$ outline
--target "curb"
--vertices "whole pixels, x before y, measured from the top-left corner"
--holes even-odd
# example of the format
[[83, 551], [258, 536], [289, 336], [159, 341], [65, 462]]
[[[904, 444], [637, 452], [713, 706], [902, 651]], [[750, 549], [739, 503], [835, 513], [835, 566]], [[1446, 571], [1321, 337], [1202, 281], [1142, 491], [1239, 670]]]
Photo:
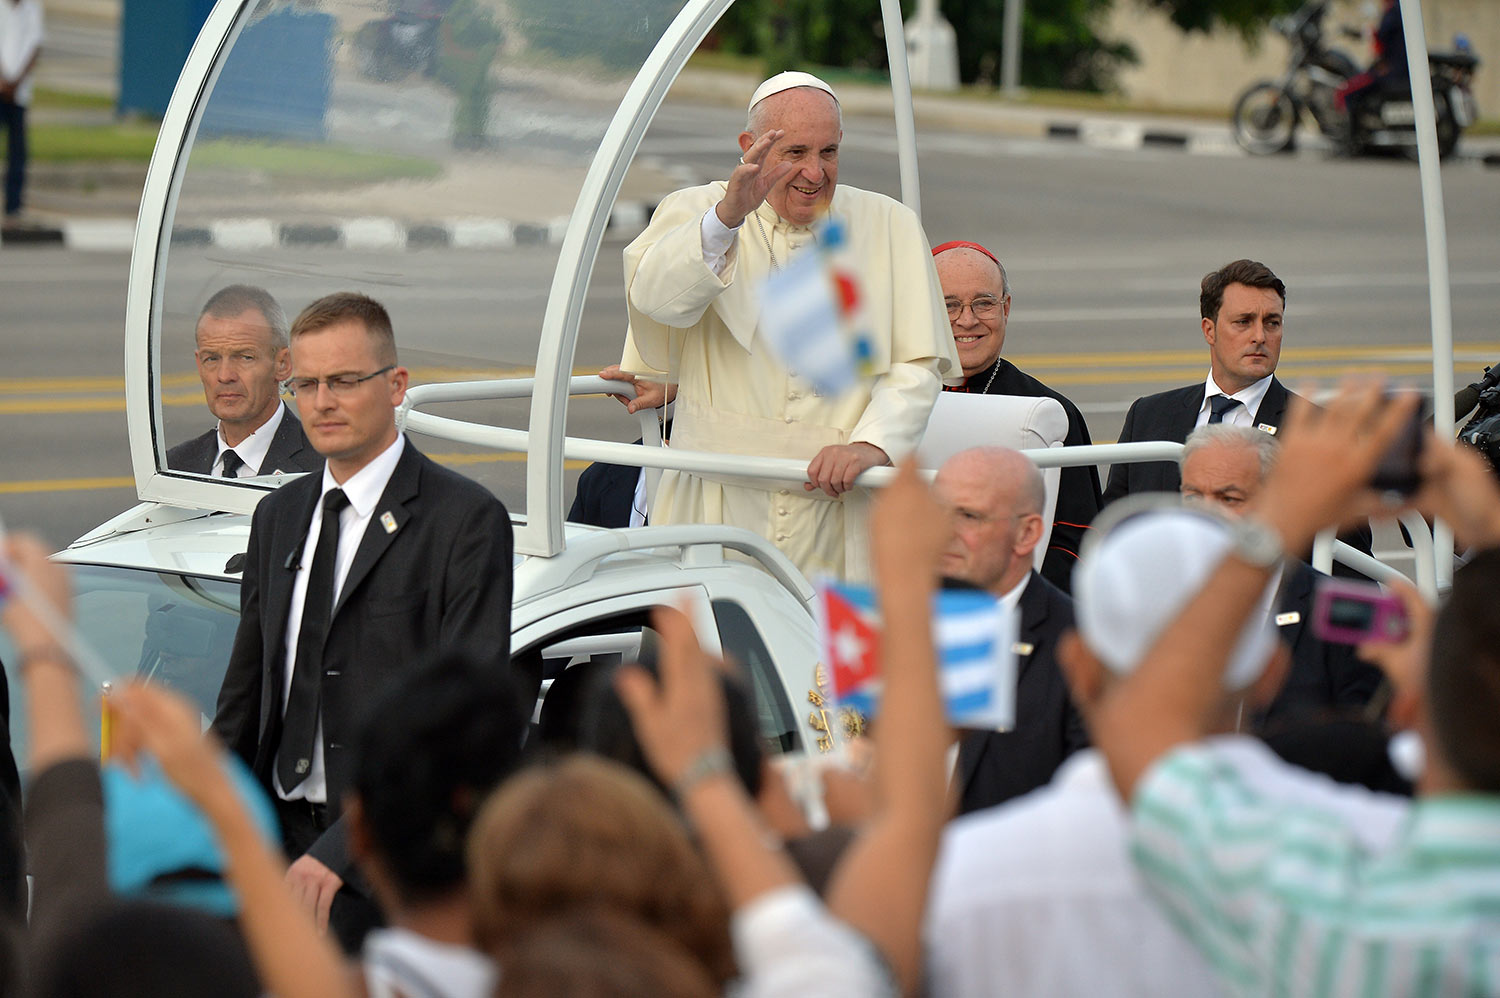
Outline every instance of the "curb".
[[[487, 250], [562, 243], [569, 219], [564, 215], [545, 224], [476, 218], [423, 222], [406, 222], [391, 218], [368, 217], [320, 222], [280, 222], [267, 218], [234, 218], [174, 228], [171, 245], [250, 251], [280, 248], [330, 248], [364, 250], [413, 250], [440, 248]], [[47, 246], [80, 251], [129, 252], [135, 243], [135, 218], [68, 219], [56, 223], [0, 230], [0, 247]], [[642, 231], [656, 206], [655, 201], [628, 201], [615, 204], [605, 229], [608, 236], [630, 238]]]
[[[1130, 119], [1085, 118], [1049, 121], [1045, 123], [1043, 134], [1049, 140], [1075, 141], [1090, 147], [1115, 151], [1131, 151], [1147, 148], [1179, 149], [1189, 154], [1225, 156], [1248, 156], [1237, 145], [1229, 134], [1206, 128], [1176, 130], [1150, 126]], [[1453, 161], [1473, 163], [1491, 168], [1500, 168], [1500, 152], [1467, 152], [1461, 149], [1453, 156]]]

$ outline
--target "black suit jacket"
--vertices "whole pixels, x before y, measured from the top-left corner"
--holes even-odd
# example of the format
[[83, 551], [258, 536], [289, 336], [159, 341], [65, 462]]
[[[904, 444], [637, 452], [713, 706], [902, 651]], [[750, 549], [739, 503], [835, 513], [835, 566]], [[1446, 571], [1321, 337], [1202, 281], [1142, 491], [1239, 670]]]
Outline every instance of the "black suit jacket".
[[960, 796], [960, 813], [967, 813], [1001, 803], [1047, 784], [1061, 763], [1073, 752], [1089, 745], [1087, 734], [1054, 657], [1060, 636], [1074, 625], [1072, 599], [1033, 570], [1019, 603], [1018, 642], [1033, 646], [1029, 654], [1017, 654], [1018, 676], [1015, 727], [1009, 732], [967, 732], [961, 740], [955, 776]]
[[[1119, 439], [1120, 443], [1143, 441], [1168, 441], [1183, 443], [1194, 428], [1204, 397], [1204, 384], [1200, 383], [1140, 398], [1130, 406]], [[1178, 492], [1181, 481], [1180, 466], [1175, 462], [1146, 462], [1112, 465], [1102, 499], [1105, 506], [1124, 495], [1151, 491]], [[1280, 428], [1291, 393], [1273, 376], [1253, 422]]]
[[[1120, 443], [1163, 440], [1183, 443], [1194, 428], [1204, 397], [1204, 385], [1199, 383], [1137, 399], [1130, 407], [1119, 439]], [[1125, 495], [1143, 492], [1179, 492], [1182, 471], [1178, 462], [1144, 462], [1112, 465], [1103, 499], [1104, 507]], [[1273, 376], [1254, 419], [1255, 425], [1281, 426], [1290, 399], [1295, 396]], [[1338, 538], [1368, 555], [1372, 549], [1372, 532], [1367, 524], [1343, 531]], [[1334, 571], [1341, 576], [1363, 578], [1360, 573], [1337, 564]]]
[[[1101, 489], [1097, 466], [1091, 465], [1061, 469], [1058, 495], [1048, 548], [1041, 570], [1043, 576], [1066, 593], [1070, 592], [1071, 573], [1076, 562], [1084, 533], [1101, 508]], [[1004, 358], [998, 358], [991, 382], [991, 367], [966, 379], [965, 389], [980, 392], [988, 384], [987, 394], [1056, 399], [1062, 406], [1068, 419], [1068, 431], [1064, 441], [1064, 446], [1087, 446], [1093, 443], [1084, 417], [1072, 401], [1016, 367]]]
[[567, 515], [568, 522], [613, 528], [629, 526], [635, 492], [641, 468], [597, 462], [584, 469], [579, 478], [574, 501]]
[[[283, 402], [283, 415], [260, 470], [260, 474], [307, 472], [321, 470], [324, 460], [311, 446], [299, 421]], [[210, 474], [218, 453], [218, 429], [214, 428], [199, 436], [170, 448], [167, 453], [167, 468], [201, 474]]]
[[1358, 659], [1353, 646], [1323, 642], [1312, 633], [1311, 622], [1314, 591], [1320, 580], [1329, 578], [1302, 561], [1289, 562], [1278, 605], [1279, 616], [1288, 622], [1277, 625], [1280, 637], [1290, 648], [1292, 659], [1287, 677], [1278, 695], [1257, 720], [1262, 724], [1274, 724], [1310, 714], [1354, 713], [1367, 705], [1383, 681], [1379, 669]]
[[[353, 761], [347, 752], [365, 705], [384, 685], [425, 656], [456, 648], [497, 669], [509, 667], [513, 540], [509, 517], [501, 502], [480, 485], [427, 459], [408, 441], [360, 543], [332, 614], [324, 653], [321, 710], [329, 806], [335, 812], [352, 779]], [[274, 491], [259, 503], [253, 516], [241, 592], [241, 618], [212, 726], [228, 747], [243, 758], [269, 790], [281, 733], [286, 631], [297, 562], [323, 485], [321, 475], [307, 475]], [[349, 862], [340, 820], [308, 852], [348, 881]]]

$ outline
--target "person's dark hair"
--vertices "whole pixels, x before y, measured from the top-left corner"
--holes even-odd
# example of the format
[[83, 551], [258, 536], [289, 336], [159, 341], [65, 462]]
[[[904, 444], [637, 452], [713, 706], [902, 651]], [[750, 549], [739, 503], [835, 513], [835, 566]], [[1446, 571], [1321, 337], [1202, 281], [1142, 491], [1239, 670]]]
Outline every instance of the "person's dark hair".
[[[577, 729], [578, 747], [626, 765], [644, 776], [670, 797], [669, 789], [663, 786], [645, 759], [626, 710], [615, 689], [614, 682], [615, 670], [603, 670], [590, 679]], [[755, 798], [760, 793], [765, 751], [759, 731], [758, 719], [753, 697], [740, 681], [721, 671], [719, 677], [725, 700], [730, 750], [736, 772], [750, 797]], [[656, 669], [649, 662], [644, 666], [655, 676]]]
[[1500, 550], [1489, 550], [1480, 554], [1454, 574], [1453, 588], [1436, 621], [1427, 684], [1427, 694], [1434, 736], [1445, 760], [1470, 789], [1485, 793], [1500, 793], [1500, 725], [1495, 724], [1500, 712], [1500, 614], [1495, 613], [1495, 596], [1500, 590]]
[[110, 904], [79, 921], [61, 938], [34, 973], [33, 998], [236, 998], [254, 998], [263, 992], [242, 937], [230, 922], [175, 905], [133, 901]]
[[527, 928], [496, 954], [502, 970], [495, 998], [708, 998], [721, 994], [704, 968], [678, 941], [622, 913], [601, 908], [573, 912]]
[[271, 344], [273, 351], [288, 347], [288, 322], [283, 308], [269, 292], [257, 286], [236, 284], [227, 286], [214, 293], [203, 306], [199, 318], [210, 316], [220, 319], [232, 319], [251, 309], [257, 311], [264, 319], [271, 332]]
[[1285, 309], [1286, 299], [1286, 285], [1264, 264], [1246, 259], [1241, 259], [1230, 263], [1206, 275], [1202, 280], [1200, 288], [1200, 313], [1202, 318], [1216, 321], [1222, 305], [1224, 291], [1230, 284], [1241, 284], [1254, 288], [1275, 290]]
[[468, 830], [488, 793], [519, 765], [529, 708], [507, 674], [480, 667], [461, 655], [446, 654], [404, 675], [373, 702], [363, 718], [352, 751], [355, 764], [352, 785], [359, 798], [371, 839], [407, 902], [439, 897], [461, 887], [466, 872], [464, 846]]
[[320, 331], [334, 325], [349, 321], [360, 321], [374, 344], [376, 356], [381, 363], [395, 365], [397, 358], [393, 328], [388, 312], [379, 302], [359, 292], [338, 292], [323, 297], [306, 306], [292, 323], [289, 336], [293, 341], [299, 336]]

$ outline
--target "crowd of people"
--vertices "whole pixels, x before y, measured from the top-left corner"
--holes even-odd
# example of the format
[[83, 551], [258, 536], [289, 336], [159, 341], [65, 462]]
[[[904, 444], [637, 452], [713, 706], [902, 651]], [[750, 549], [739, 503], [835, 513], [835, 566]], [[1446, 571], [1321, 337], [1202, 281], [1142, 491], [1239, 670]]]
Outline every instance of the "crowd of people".
[[[1185, 442], [1180, 464], [1115, 466], [1106, 491], [1091, 467], [1061, 477], [1053, 516], [1042, 472], [1020, 452], [977, 440], [924, 479], [910, 454], [940, 390], [1049, 397], [1063, 404], [1069, 445], [1091, 439], [1078, 407], [1002, 358], [1012, 287], [996, 254], [972, 241], [928, 245], [912, 214], [883, 196], [836, 186], [841, 117], [832, 88], [807, 74], [781, 74], [756, 91], [731, 180], [674, 195], [625, 254], [631, 330], [617, 378], [634, 384], [633, 408], [675, 400], [675, 446], [805, 458], [808, 478], [799, 495], [757, 481], [678, 473], [623, 514], [652, 522], [725, 522], [761, 531], [804, 570], [874, 580], [883, 700], [855, 769], [827, 773], [827, 828], [801, 814], [758, 733], [756, 700], [733, 667], [704, 652], [685, 613], [665, 606], [653, 615], [654, 661], [565, 673], [533, 719], [541, 676], [510, 657], [512, 527], [492, 494], [423, 456], [395, 424], [408, 381], [385, 308], [357, 292], [321, 297], [290, 322], [266, 292], [237, 284], [211, 297], [198, 319], [195, 357], [216, 428], [167, 452], [173, 470], [229, 478], [308, 470], [257, 505], [243, 567], [241, 618], [210, 732], [190, 704], [155, 684], [113, 690], [107, 763], [90, 741], [65, 632], [74, 613], [67, 570], [24, 534], [4, 542], [11, 597], [2, 610], [26, 712], [24, 810], [15, 767], [0, 767], [0, 993], [21, 995], [518, 996], [1500, 994], [1500, 644], [1491, 605], [1500, 576], [1500, 485], [1475, 451], [1429, 434], [1421, 451], [1419, 489], [1399, 501], [1373, 484], [1377, 467], [1414, 416], [1415, 398], [1350, 381], [1320, 408], [1275, 380], [1287, 290], [1265, 265], [1241, 259], [1205, 277], [1200, 304], [1211, 369], [1203, 383], [1137, 401], [1124, 437]], [[1320, 576], [1303, 561], [1316, 533], [1404, 508], [1447, 522], [1469, 552], [1440, 608], [1393, 583], [1407, 625], [1352, 648], [1310, 628]], [[869, 377], [855, 393], [827, 398], [782, 366], [757, 333], [756, 283], [809, 243], [827, 211], [848, 220], [877, 342]], [[955, 729], [944, 714], [932, 606], [939, 588], [956, 585], [988, 591], [1015, 617], [1016, 722], [1006, 731]], [[870, 497], [858, 475], [890, 462], [895, 481]]]

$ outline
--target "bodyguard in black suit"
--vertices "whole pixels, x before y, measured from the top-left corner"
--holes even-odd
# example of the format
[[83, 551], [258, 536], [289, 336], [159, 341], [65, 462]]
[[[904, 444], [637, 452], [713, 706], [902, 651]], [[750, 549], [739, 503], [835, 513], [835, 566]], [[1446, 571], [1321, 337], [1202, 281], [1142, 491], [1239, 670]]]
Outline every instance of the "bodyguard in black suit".
[[211, 296], [199, 316], [195, 330], [195, 362], [204, 390], [206, 404], [219, 423], [214, 429], [167, 450], [168, 469], [232, 478], [318, 470], [323, 460], [308, 443], [301, 426], [280, 399], [280, 385], [290, 372], [287, 319], [278, 302], [264, 289], [246, 285], [230, 285]]
[[[1298, 560], [1286, 561], [1275, 620], [1281, 638], [1290, 648], [1291, 662], [1286, 679], [1275, 699], [1255, 718], [1260, 726], [1311, 715], [1360, 712], [1370, 703], [1382, 681], [1380, 670], [1358, 659], [1352, 646], [1322, 641], [1311, 632], [1313, 596], [1320, 581], [1329, 577]], [[1201, 428], [1190, 435], [1183, 453], [1181, 490], [1184, 498], [1212, 503], [1233, 516], [1254, 498], [1275, 460], [1276, 440], [1254, 429], [1222, 425]]]
[[408, 372], [397, 365], [389, 319], [381, 305], [362, 295], [338, 293], [311, 304], [293, 325], [293, 388], [311, 443], [328, 460], [322, 474], [307, 475], [266, 496], [254, 513], [242, 585], [241, 619], [213, 726], [225, 743], [248, 763], [276, 799], [292, 867], [287, 876], [295, 891], [353, 947], [373, 916], [373, 906], [356, 890], [338, 806], [353, 774], [348, 749], [363, 706], [394, 677], [437, 650], [458, 649], [497, 669], [508, 668], [512, 577], [512, 533], [506, 509], [486, 489], [422, 456], [395, 428], [395, 410], [404, 397]]
[[[1274, 376], [1281, 346], [1286, 296], [1285, 284], [1263, 264], [1239, 259], [1203, 277], [1200, 289], [1200, 324], [1210, 357], [1210, 372], [1206, 382], [1137, 399], [1127, 414], [1118, 442], [1163, 440], [1181, 443], [1196, 426], [1223, 422], [1277, 432], [1290, 395]], [[1181, 480], [1176, 465], [1170, 462], [1112, 465], [1104, 497], [1104, 506], [1125, 495], [1145, 491], [1176, 491]]]
[[969, 732], [961, 739], [955, 776], [961, 814], [993, 806], [1047, 784], [1063, 761], [1075, 751], [1088, 746], [1088, 737], [1054, 657], [1059, 637], [1074, 626], [1073, 600], [1032, 570], [1020, 598], [1018, 636], [1016, 651], [1018, 678], [1015, 730], [1004, 732]]
[[[1205, 385], [1200, 383], [1136, 399], [1128, 411], [1118, 442], [1153, 441], [1184, 442], [1197, 425], [1201, 409], [1205, 404]], [[1104, 506], [1125, 495], [1151, 491], [1177, 492], [1181, 481], [1179, 466], [1175, 460], [1112, 465], [1103, 498]], [[1279, 431], [1291, 393], [1272, 375], [1255, 411], [1249, 414], [1253, 426], [1265, 428], [1263, 432]]]
[[985, 589], [1018, 608], [1016, 716], [1014, 728], [1006, 732], [969, 732], [962, 736], [954, 778], [964, 813], [1003, 802], [1049, 782], [1058, 766], [1074, 751], [1087, 745], [1087, 736], [1053, 655], [1061, 634], [1073, 626], [1072, 600], [1029, 567], [1041, 533], [1042, 479], [1036, 467], [1018, 452], [1003, 448], [980, 448], [959, 453], [943, 464], [934, 483], [939, 496], [953, 512], [955, 537], [941, 564], [944, 575]]
[[[280, 404], [279, 421], [272, 434], [268, 448], [258, 466], [253, 466], [241, 457], [237, 475], [224, 476], [220, 453], [229, 449], [222, 444], [219, 428], [212, 429], [197, 437], [168, 449], [167, 468], [207, 475], [218, 472], [221, 477], [248, 477], [259, 474], [286, 474], [320, 470], [323, 460], [308, 441], [300, 422], [284, 404]], [[235, 448], [238, 457], [244, 448]]]
[[[932, 250], [965, 380], [964, 385], [945, 389], [980, 394], [1054, 398], [1061, 404], [1069, 422], [1064, 446], [1086, 446], [1092, 443], [1086, 422], [1075, 403], [1000, 357], [1007, 329], [1011, 298], [1006, 271], [993, 253], [977, 243], [948, 242]], [[1101, 507], [1101, 488], [1096, 465], [1062, 468], [1052, 531], [1040, 574], [1067, 593], [1083, 535]]]

